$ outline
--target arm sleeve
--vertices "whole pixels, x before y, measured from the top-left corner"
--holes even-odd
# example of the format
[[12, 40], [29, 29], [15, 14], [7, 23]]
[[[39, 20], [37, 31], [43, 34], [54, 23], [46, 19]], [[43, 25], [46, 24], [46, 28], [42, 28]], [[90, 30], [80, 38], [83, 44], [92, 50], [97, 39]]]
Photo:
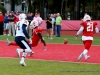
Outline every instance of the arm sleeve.
[[22, 29], [25, 36], [29, 39], [30, 37], [27, 32], [26, 27], [28, 25], [23, 24]]
[[96, 26], [95, 31], [97, 33], [99, 33], [99, 30]]
[[82, 33], [84, 28], [82, 25], [76, 35], [78, 35]]

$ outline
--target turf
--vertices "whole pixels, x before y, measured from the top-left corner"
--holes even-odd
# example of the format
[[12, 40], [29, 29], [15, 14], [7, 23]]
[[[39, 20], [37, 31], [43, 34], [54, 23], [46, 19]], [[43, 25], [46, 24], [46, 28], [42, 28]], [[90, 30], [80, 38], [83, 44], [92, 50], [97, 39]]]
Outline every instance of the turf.
[[[11, 58], [0, 58], [0, 75], [100, 75], [100, 64], [90, 64], [78, 63], [66, 62], [50, 61], [36, 60], [32, 60], [26, 59], [26, 62], [28, 66], [24, 67], [18, 64], [20, 60], [21, 59]], [[47, 43], [63, 43], [63, 39], [66, 38], [68, 38], [68, 44], [82, 44], [81, 37], [79, 36], [78, 40], [74, 40], [74, 36], [68, 36], [54, 37], [53, 40], [46, 39], [48, 38], [44, 35], [44, 37]], [[14, 37], [12, 36], [0, 36], [0, 40], [2, 40], [6, 41], [6, 38], [9, 38], [12, 42], [14, 39]], [[93, 45], [100, 45], [99, 41], [99, 37], [94, 37], [94, 40]]]
[[34, 60], [30, 60], [26, 59], [26, 62], [28, 66], [26, 66], [24, 67], [19, 65], [18, 62], [19, 64], [19, 59], [5, 58], [0, 58], [0, 69], [1, 67], [0, 71], [0, 75], [99, 75], [100, 73], [100, 65], [94, 64], [88, 64], [72, 63], [64, 62], [50, 61]]
[[[46, 35], [43, 35], [44, 38], [47, 43], [63, 43], [64, 38], [67, 38], [68, 40], [68, 44], [83, 44], [81, 40], [81, 36], [80, 35], [76, 41], [74, 36], [64, 36], [58, 37], [54, 36], [52, 40], [48, 39], [47, 39]], [[10, 39], [8, 40], [14, 41], [14, 37], [12, 36], [0, 36], [0, 40], [5, 40], [5, 42], [8, 37]], [[100, 45], [100, 37], [96, 37], [98, 36], [94, 37], [93, 45]]]

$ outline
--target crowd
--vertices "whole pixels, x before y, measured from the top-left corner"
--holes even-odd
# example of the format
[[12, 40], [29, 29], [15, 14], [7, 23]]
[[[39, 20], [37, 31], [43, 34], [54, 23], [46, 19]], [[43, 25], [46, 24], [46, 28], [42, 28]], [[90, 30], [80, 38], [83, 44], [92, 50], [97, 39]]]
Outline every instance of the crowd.
[[[15, 36], [15, 26], [16, 22], [18, 22], [20, 20], [19, 15], [22, 14], [18, 11], [14, 12], [12, 11], [8, 11], [3, 15], [2, 11], [1, 13], [0, 11], [0, 35], [14, 36]], [[29, 24], [30, 24], [30, 23], [33, 19], [38, 21], [39, 22], [39, 26], [42, 22], [42, 18], [40, 17], [40, 13], [35, 13], [35, 15], [32, 14], [34, 13], [30, 13], [30, 12], [25, 15], [27, 15], [26, 20], [28, 20]], [[29, 26], [27, 29], [27, 30], [30, 36], [32, 35], [32, 28], [31, 30]]]
[[[19, 15], [22, 14], [18, 11], [14, 12], [12, 11], [8, 11], [3, 15], [2, 11], [1, 13], [0, 11], [0, 35], [15, 36], [15, 30], [16, 32], [15, 27], [16, 21], [17, 23], [20, 19], [19, 20]], [[53, 39], [53, 35], [58, 37], [62, 36], [60, 34], [62, 22], [61, 24], [62, 20], [62, 17], [61, 19], [60, 13], [55, 14], [57, 13], [53, 14], [51, 14], [47, 15], [47, 17], [45, 21], [46, 21], [45, 24], [46, 22], [47, 35], [48, 39]], [[30, 22], [33, 20], [37, 20], [39, 23], [39, 25], [40, 27], [43, 20], [41, 16], [40, 17], [40, 13], [36, 13], [34, 14], [30, 12], [25, 15], [27, 15], [26, 19], [28, 20], [30, 26]], [[28, 25], [27, 32], [28, 32], [31, 37], [32, 35], [32, 28], [31, 30], [29, 26]]]

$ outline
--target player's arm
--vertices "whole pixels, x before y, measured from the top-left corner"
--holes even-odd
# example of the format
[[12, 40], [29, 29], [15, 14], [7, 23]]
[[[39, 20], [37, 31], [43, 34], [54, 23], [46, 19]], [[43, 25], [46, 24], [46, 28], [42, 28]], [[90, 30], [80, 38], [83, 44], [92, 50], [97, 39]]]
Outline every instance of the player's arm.
[[80, 35], [83, 31], [84, 27], [82, 25], [76, 34], [76, 36], [77, 38], [79, 34]]
[[44, 38], [43, 38], [41, 33], [37, 33], [44, 45], [45, 46], [46, 46], [46, 42], [45, 42]]
[[30, 43], [31, 45], [32, 43], [32, 41], [29, 35], [28, 34], [26, 29], [27, 25], [25, 24], [23, 24], [22, 29], [25, 36], [29, 39]]
[[30, 37], [28, 34], [26, 29], [27, 25], [23, 24], [22, 29], [25, 36], [29, 39]]
[[96, 26], [95, 29], [95, 33], [99, 33], [99, 30]]
[[76, 41], [78, 36], [79, 35], [83, 32], [84, 27], [82, 25], [76, 34], [75, 39]]

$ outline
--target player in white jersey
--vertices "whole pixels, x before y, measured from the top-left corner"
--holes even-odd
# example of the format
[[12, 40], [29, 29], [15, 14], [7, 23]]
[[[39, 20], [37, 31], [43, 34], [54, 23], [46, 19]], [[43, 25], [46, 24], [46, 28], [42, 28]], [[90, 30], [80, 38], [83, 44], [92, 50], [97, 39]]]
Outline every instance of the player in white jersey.
[[30, 44], [32, 43], [32, 41], [30, 37], [27, 32], [27, 29], [26, 29], [28, 25], [29, 24], [27, 20], [25, 20], [26, 16], [24, 13], [21, 13], [19, 16], [20, 20], [17, 22], [15, 26], [16, 30], [15, 42], [17, 43], [20, 48], [21, 48], [23, 49], [19, 49], [15, 50], [17, 51], [18, 58], [19, 57], [21, 52], [22, 52], [22, 57], [20, 63], [22, 66], [26, 66], [26, 65], [24, 61], [27, 54], [28, 53], [32, 54], [32, 52], [31, 47], [27, 41], [26, 41], [25, 37], [30, 40]]

